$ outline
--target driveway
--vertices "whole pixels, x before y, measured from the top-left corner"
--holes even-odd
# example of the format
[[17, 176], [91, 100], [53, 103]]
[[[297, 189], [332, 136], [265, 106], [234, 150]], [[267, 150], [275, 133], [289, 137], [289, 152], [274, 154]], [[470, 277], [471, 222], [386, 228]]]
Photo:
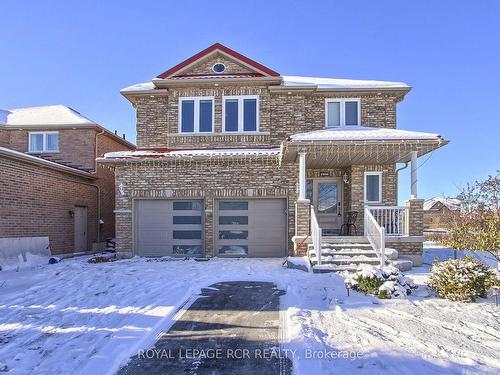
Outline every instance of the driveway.
[[279, 297], [285, 293], [278, 289], [274, 283], [264, 282], [237, 282], [216, 283], [202, 290], [201, 295], [175, 323], [168, 332], [162, 333], [152, 349], [140, 352], [124, 367], [118, 373], [122, 375], [143, 374], [245, 374], [259, 375], [276, 374], [291, 374], [292, 370], [291, 358], [279, 346]]

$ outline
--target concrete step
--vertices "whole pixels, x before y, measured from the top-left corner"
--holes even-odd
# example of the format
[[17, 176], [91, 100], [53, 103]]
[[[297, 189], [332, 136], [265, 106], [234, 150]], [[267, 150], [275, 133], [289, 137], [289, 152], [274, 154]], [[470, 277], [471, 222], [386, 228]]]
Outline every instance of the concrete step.
[[325, 243], [337, 243], [335, 244], [342, 243], [369, 243], [368, 239], [364, 236], [323, 236], [322, 238], [322, 242]]
[[355, 272], [357, 268], [357, 266], [353, 265], [335, 265], [328, 264], [324, 265], [320, 265], [322, 266], [314, 265], [312, 268], [314, 273], [322, 273], [337, 272], [341, 272], [345, 271], [350, 272]]
[[[368, 243], [369, 244], [361, 243], [331, 243], [322, 243], [322, 248], [335, 249], [350, 249], [354, 248], [365, 249], [370, 249], [373, 247]], [[308, 248], [314, 248], [314, 244], [308, 244]]]
[[[333, 249], [324, 247], [322, 250], [322, 256], [357, 256], [378, 257], [376, 252], [371, 248], [353, 248]], [[398, 259], [398, 254], [397, 250], [390, 248], [386, 248], [385, 251], [386, 258], [389, 260], [394, 260]], [[316, 253], [314, 249], [310, 249], [308, 252], [308, 257], [315, 257]]]
[[[378, 258], [358, 256], [358, 257], [341, 258], [331, 257], [322, 257], [322, 264], [347, 265], [354, 265], [356, 266], [360, 264], [369, 264], [376, 265], [380, 263]], [[317, 257], [311, 257], [310, 260], [313, 265], [317, 265]]]

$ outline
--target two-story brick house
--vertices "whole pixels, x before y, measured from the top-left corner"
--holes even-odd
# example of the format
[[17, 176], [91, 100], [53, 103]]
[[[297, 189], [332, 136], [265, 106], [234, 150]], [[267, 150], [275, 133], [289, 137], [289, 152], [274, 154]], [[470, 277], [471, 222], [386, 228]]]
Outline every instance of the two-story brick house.
[[[312, 248], [324, 249], [315, 257], [315, 262], [336, 261], [337, 255], [326, 248], [338, 240], [364, 243], [380, 258], [386, 243], [399, 251], [399, 255], [420, 263], [422, 251], [422, 201], [416, 198], [416, 158], [448, 143], [439, 135], [396, 129], [396, 106], [411, 89], [408, 85], [398, 82], [349, 80], [284, 76], [220, 44], [215, 44], [161, 74], [150, 82], [134, 85], [121, 91], [137, 110], [137, 151], [106, 154], [99, 162], [114, 166], [117, 186], [116, 234], [118, 254], [125, 255], [159, 256], [170, 255], [280, 257], [289, 254], [306, 254], [307, 242], [312, 242]], [[412, 160], [413, 197], [404, 206], [397, 206], [397, 163], [408, 163]], [[355, 213], [358, 237], [339, 237], [342, 226]]]
[[48, 237], [52, 254], [69, 255], [93, 251], [93, 243], [114, 237], [115, 227], [113, 211], [115, 192], [113, 171], [96, 163], [96, 157], [112, 151], [132, 150], [136, 146], [70, 108], [62, 105], [47, 106], [0, 110], [0, 239]]

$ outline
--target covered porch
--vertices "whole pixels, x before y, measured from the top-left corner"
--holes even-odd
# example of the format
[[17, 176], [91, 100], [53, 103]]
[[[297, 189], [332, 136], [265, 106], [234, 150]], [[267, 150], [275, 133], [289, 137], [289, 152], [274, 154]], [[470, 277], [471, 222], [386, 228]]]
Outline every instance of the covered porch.
[[[387, 245], [396, 248], [418, 262], [423, 240], [423, 200], [418, 198], [418, 158], [448, 143], [438, 135], [399, 130], [356, 127], [348, 130], [328, 129], [292, 136], [282, 147], [282, 162], [295, 162], [298, 168], [297, 195], [295, 218], [296, 224], [293, 240], [297, 254], [305, 254], [309, 242], [316, 251], [317, 258], [320, 263], [322, 242], [331, 242], [332, 238], [360, 236], [366, 239], [377, 253], [381, 263], [385, 263], [384, 251]], [[411, 168], [411, 189], [408, 193], [408, 199], [402, 205], [398, 205], [398, 171], [405, 168]]]

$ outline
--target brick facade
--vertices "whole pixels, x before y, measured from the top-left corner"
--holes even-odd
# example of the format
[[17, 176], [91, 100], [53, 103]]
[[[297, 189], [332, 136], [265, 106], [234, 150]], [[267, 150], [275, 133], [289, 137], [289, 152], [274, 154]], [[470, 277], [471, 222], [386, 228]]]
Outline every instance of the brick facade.
[[201, 161], [153, 162], [132, 163], [117, 165], [115, 169], [116, 181], [117, 186], [122, 186], [124, 192], [123, 196], [117, 191], [116, 204], [116, 220], [117, 250], [124, 256], [131, 256], [134, 248], [133, 239], [134, 234], [132, 220], [134, 199], [147, 198], [192, 198], [203, 199], [205, 203], [205, 255], [210, 256], [217, 255], [214, 246], [214, 203], [216, 199], [231, 197], [258, 198], [288, 198], [288, 224], [289, 252], [293, 251], [291, 239], [295, 231], [295, 216], [296, 184], [298, 176], [298, 171], [293, 165], [279, 166], [276, 157], [258, 157], [253, 158], [234, 160], [215, 160], [208, 162]]
[[87, 225], [88, 241], [88, 249], [92, 248], [92, 242], [96, 240], [97, 226], [97, 190], [92, 180], [81, 178], [33, 164], [0, 156], [0, 198], [0, 237], [23, 237], [48, 236], [52, 254], [68, 254], [73, 253], [74, 234], [74, 220], [69, 213], [77, 206], [87, 206], [88, 221]]
[[[94, 171], [91, 179], [80, 178], [71, 174], [12, 159], [1, 158], [2, 183], [0, 194], [0, 205], [15, 200], [16, 204], [8, 207], [8, 215], [17, 226], [6, 220], [0, 224], [0, 237], [25, 237], [50, 235], [51, 248], [54, 254], [73, 254], [74, 233], [73, 220], [67, 212], [74, 210], [74, 206], [86, 206], [88, 210], [88, 251], [92, 251], [92, 242], [97, 241], [97, 210], [98, 188], [100, 192], [100, 218], [104, 223], [99, 227], [101, 241], [115, 236], [115, 224], [114, 205], [115, 195], [114, 172], [110, 167], [96, 164], [95, 158], [107, 152], [126, 150], [132, 148], [107, 133], [101, 134], [101, 130], [97, 128], [70, 129], [46, 128], [38, 127], [35, 131], [59, 131], [59, 153], [32, 154], [63, 163], [82, 167]], [[28, 152], [28, 136], [30, 129], [9, 129], [0, 131], [0, 146], [24, 153]], [[52, 219], [47, 219], [44, 213], [61, 220], [61, 224], [54, 223]], [[21, 171], [18, 176], [11, 172], [15, 170]], [[14, 200], [12, 194], [19, 192]]]

